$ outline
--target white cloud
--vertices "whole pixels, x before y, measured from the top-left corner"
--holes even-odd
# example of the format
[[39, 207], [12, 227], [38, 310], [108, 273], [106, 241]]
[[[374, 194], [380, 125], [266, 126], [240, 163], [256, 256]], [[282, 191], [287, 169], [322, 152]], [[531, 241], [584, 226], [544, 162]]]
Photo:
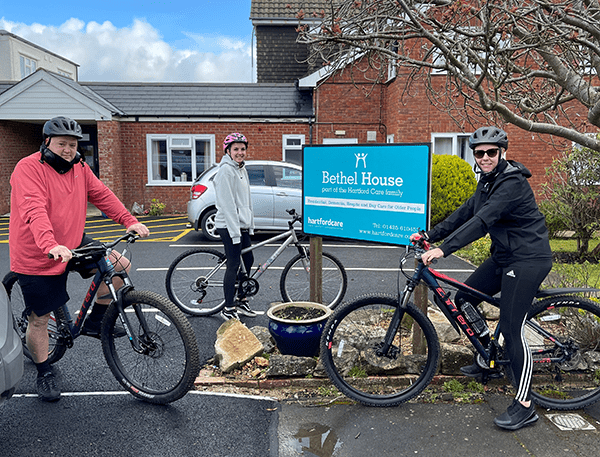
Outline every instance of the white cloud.
[[58, 27], [39, 24], [26, 25], [22, 23], [10, 22], [2, 18], [0, 22], [0, 29], [4, 29], [80, 65], [79, 80], [102, 82], [107, 81], [186, 82], [251, 82], [251, 44], [235, 37], [209, 35], [185, 34], [198, 45], [193, 49], [176, 49], [163, 40], [158, 30], [144, 20], [135, 20], [129, 27], [117, 28], [109, 21], [103, 23], [91, 22], [87, 23], [75, 18], [70, 19]]

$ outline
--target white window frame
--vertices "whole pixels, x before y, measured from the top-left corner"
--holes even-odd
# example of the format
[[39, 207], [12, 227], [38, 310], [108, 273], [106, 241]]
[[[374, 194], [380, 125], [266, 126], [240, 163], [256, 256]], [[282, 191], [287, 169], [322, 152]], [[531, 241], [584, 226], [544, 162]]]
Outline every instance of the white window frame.
[[[433, 154], [437, 154], [441, 155], [445, 153], [441, 152], [439, 146], [436, 151], [436, 142], [440, 140], [451, 140], [451, 155], [456, 155], [464, 160], [472, 166], [475, 164], [473, 156], [468, 147], [468, 139], [470, 135], [469, 133], [431, 133], [431, 141], [433, 152]], [[461, 142], [467, 142], [467, 147], [462, 149], [462, 155], [460, 146]]]
[[58, 74], [65, 77], [72, 79], [74, 79], [72, 73], [65, 70], [58, 68], [57, 71]]
[[[197, 178], [195, 169], [192, 165], [196, 163], [196, 140], [209, 141], [209, 163], [207, 163], [205, 169], [213, 165], [216, 161], [216, 143], [214, 134], [203, 134], [187, 135], [175, 134], [171, 135], [163, 134], [146, 134], [147, 152], [147, 167], [148, 185], [173, 186], [189, 186]], [[180, 150], [183, 149], [191, 149], [191, 169], [192, 173], [191, 180], [179, 182], [174, 180], [172, 169], [172, 150]], [[165, 141], [167, 149], [167, 180], [153, 178], [152, 165], [153, 144], [158, 141]]]
[[[282, 137], [282, 160], [287, 163], [286, 150], [297, 150], [302, 151], [302, 148], [305, 143], [305, 134], [283, 134]], [[297, 140], [300, 139], [300, 145], [288, 145], [288, 140]], [[293, 161], [289, 163], [294, 163]]]
[[21, 78], [23, 79], [32, 74], [37, 70], [37, 60], [24, 54], [19, 54], [20, 60]]

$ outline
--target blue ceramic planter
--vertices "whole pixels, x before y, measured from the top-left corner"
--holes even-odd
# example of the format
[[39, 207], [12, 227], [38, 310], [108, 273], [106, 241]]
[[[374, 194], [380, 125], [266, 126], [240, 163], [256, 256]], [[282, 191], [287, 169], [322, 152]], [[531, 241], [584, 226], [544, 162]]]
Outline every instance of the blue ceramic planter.
[[[285, 303], [273, 306], [267, 312], [269, 323], [268, 329], [276, 344], [279, 350], [282, 354], [306, 357], [311, 357], [319, 355], [319, 344], [321, 335], [327, 319], [331, 315], [332, 311], [327, 307], [321, 304], [308, 302], [297, 302], [293, 303]], [[298, 320], [283, 319], [274, 315], [273, 313], [289, 306], [295, 306], [307, 308], [312, 308], [316, 307], [323, 310], [325, 314], [319, 318], [302, 321]]]

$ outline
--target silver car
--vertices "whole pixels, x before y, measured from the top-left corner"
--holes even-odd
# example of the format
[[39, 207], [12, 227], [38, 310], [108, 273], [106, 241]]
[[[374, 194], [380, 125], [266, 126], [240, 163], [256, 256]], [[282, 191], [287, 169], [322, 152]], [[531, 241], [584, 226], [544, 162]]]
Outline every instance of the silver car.
[[13, 317], [8, 296], [4, 286], [0, 283], [0, 405], [12, 396], [18, 383], [21, 379], [24, 371], [23, 358], [23, 350], [22, 343], [18, 335], [13, 326]]
[[[273, 161], [245, 161], [249, 178], [253, 204], [255, 230], [287, 230], [290, 217], [286, 210], [294, 209], [300, 214], [302, 207], [302, 168], [298, 165], [290, 163]], [[220, 240], [215, 228], [215, 192], [213, 180], [218, 170], [218, 165], [214, 165], [199, 176], [192, 185], [187, 208], [188, 219], [196, 231], [201, 229], [204, 236], [211, 241], [216, 241]]]

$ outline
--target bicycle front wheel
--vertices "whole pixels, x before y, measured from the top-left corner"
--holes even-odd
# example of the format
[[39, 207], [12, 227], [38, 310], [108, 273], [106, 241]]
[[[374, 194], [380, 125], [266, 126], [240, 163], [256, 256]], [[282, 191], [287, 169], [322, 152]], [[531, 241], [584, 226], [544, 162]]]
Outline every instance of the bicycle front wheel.
[[166, 404], [181, 398], [191, 389], [200, 369], [199, 352], [194, 331], [183, 313], [165, 298], [152, 292], [130, 290], [123, 295], [123, 305], [132, 338], [115, 336], [115, 327], [120, 325], [119, 313], [115, 305], [111, 305], [107, 311], [102, 323], [102, 344], [104, 355], [113, 374], [119, 383], [134, 396], [151, 403]]
[[558, 296], [548, 298], [535, 303], [530, 313], [530, 321], [534, 324], [525, 326], [525, 336], [533, 355], [533, 376], [531, 389], [533, 400], [542, 407], [559, 410], [566, 410], [582, 408], [600, 400], [600, 306], [588, 299], [575, 296]]
[[[3, 283], [11, 302], [14, 327], [18, 334], [23, 346], [23, 352], [26, 357], [33, 361], [32, 356], [26, 344], [26, 333], [28, 325], [28, 319], [24, 316], [25, 306], [23, 294], [18, 281], [18, 277], [14, 272], [10, 272], [3, 278]], [[60, 336], [59, 330], [61, 323], [68, 326], [66, 316], [63, 309], [60, 308], [50, 314], [50, 318], [48, 324], [49, 345], [48, 360], [51, 365], [61, 359], [67, 350], [66, 342]]]
[[399, 328], [392, 345], [386, 354], [381, 354], [380, 350], [388, 328], [399, 305], [395, 297], [384, 295], [366, 295], [339, 306], [328, 320], [323, 332], [320, 344], [320, 354], [323, 365], [330, 379], [340, 391], [350, 398], [369, 406], [394, 406], [413, 398], [423, 391], [432, 379], [437, 369], [439, 354], [439, 341], [432, 323], [423, 313], [410, 302], [407, 307]]
[[[292, 258], [285, 267], [280, 280], [280, 289], [282, 297], [285, 302], [289, 302], [310, 301], [310, 260], [307, 252], [306, 256], [299, 254]], [[322, 256], [322, 303], [333, 309], [343, 300], [347, 287], [347, 274], [341, 262], [334, 256], [323, 251]]]
[[210, 249], [192, 249], [181, 254], [171, 264], [166, 276], [166, 288], [169, 298], [185, 313], [197, 316], [205, 316], [217, 313], [224, 307], [225, 301], [223, 287], [223, 280], [226, 269], [225, 255], [218, 251]]

